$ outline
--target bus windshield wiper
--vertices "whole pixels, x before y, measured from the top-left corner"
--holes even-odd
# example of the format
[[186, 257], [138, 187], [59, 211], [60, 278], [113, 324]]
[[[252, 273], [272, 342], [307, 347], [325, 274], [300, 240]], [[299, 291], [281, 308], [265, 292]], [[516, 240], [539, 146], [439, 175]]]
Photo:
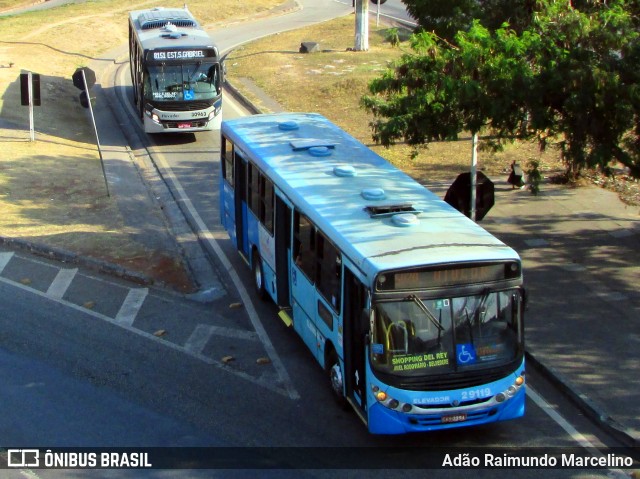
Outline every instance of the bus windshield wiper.
[[414, 302], [425, 314], [438, 330], [441, 333], [444, 329], [440, 323], [430, 311], [426, 306], [421, 299], [414, 295], [408, 295], [408, 299]]

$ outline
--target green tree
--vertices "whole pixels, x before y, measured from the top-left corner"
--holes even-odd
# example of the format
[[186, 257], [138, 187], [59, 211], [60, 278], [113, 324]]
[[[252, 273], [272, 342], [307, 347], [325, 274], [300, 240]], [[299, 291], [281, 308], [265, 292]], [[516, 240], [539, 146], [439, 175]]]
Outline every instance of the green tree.
[[462, 131], [487, 133], [501, 142], [516, 138], [538, 139], [542, 147], [556, 141], [561, 149], [568, 173], [575, 176], [585, 167], [601, 167], [605, 172], [613, 159], [627, 166], [635, 177], [640, 176], [640, 51], [637, 16], [638, 1], [613, 0], [606, 4], [584, 0], [588, 5], [585, 11], [577, 10], [568, 1], [543, 3], [528, 27], [519, 32], [505, 24], [496, 30], [486, 29], [477, 20], [465, 31], [458, 32], [449, 42], [431, 33], [419, 33], [412, 36], [411, 52], [404, 55], [395, 66], [369, 84], [370, 95], [363, 97], [362, 104], [375, 115], [372, 125], [374, 139], [385, 145], [401, 140], [416, 145], [438, 140], [455, 139]]
[[508, 22], [517, 32], [530, 23], [536, 4], [536, 0], [403, 0], [407, 10], [416, 20], [419, 26], [417, 30], [431, 32], [445, 39], [452, 40], [459, 31], [467, 31], [476, 19], [493, 31], [501, 27], [503, 23]]

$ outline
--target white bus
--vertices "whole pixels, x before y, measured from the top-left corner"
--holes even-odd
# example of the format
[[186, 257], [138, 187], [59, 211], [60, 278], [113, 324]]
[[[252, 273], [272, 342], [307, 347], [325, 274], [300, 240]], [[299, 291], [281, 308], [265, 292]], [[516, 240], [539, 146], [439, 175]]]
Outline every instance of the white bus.
[[186, 9], [153, 8], [148, 10], [131, 11], [129, 17], [129, 41], [130, 67], [134, 101], [146, 133], [190, 132], [219, 129], [221, 124], [222, 92], [222, 67], [218, 48], [190, 12]]

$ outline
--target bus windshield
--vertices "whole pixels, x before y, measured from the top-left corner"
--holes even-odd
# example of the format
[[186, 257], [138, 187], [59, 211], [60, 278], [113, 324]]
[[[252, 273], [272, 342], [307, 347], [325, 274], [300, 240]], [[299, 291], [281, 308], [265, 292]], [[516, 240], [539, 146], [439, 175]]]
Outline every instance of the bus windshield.
[[220, 82], [219, 65], [197, 62], [192, 63], [171, 65], [149, 65], [145, 77], [145, 97], [149, 100], [156, 101], [178, 101], [201, 100], [212, 100], [220, 94]]
[[375, 305], [371, 347], [371, 360], [373, 368], [381, 372], [412, 377], [500, 366], [512, 362], [518, 354], [521, 323], [520, 318], [521, 293], [519, 289], [508, 290], [461, 297], [446, 297], [424, 300], [412, 295], [401, 301], [380, 302]]

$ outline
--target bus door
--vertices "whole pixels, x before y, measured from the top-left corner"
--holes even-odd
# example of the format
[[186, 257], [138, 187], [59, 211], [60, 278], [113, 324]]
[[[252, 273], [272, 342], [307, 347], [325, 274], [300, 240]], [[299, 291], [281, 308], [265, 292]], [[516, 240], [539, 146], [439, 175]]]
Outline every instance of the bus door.
[[315, 256], [316, 234], [315, 228], [307, 217], [297, 211], [294, 211], [293, 230], [293, 245], [291, 265], [291, 297], [294, 329], [302, 338], [315, 357], [318, 358], [318, 332], [315, 324], [316, 294], [314, 281], [316, 272], [316, 260]]
[[245, 258], [249, 258], [249, 244], [247, 230], [247, 219], [248, 215], [247, 208], [247, 162], [242, 156], [236, 148], [234, 156], [235, 192], [234, 199], [235, 217], [236, 239], [236, 245], [239, 251]]
[[292, 209], [276, 191], [275, 200], [275, 253], [277, 296], [276, 301], [278, 306], [282, 308], [288, 308], [291, 306], [290, 295], [290, 284], [289, 280], [290, 276], [291, 240], [291, 229]]
[[343, 323], [344, 337], [344, 368], [345, 394], [349, 401], [364, 413], [366, 409], [366, 386], [365, 369], [366, 355], [365, 344], [369, 323], [367, 309], [366, 288], [352, 272], [349, 268], [345, 266], [344, 271], [344, 319]]

